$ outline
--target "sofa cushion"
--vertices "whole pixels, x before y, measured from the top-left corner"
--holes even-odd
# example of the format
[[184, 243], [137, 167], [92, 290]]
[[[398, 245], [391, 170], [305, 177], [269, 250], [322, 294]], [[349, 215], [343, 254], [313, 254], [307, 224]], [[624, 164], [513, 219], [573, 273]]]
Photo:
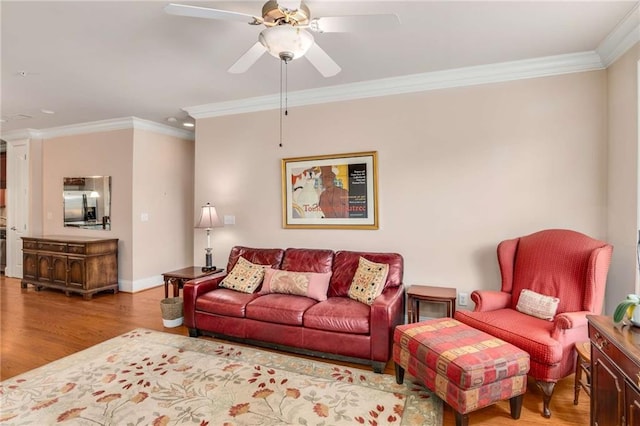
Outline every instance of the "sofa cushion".
[[227, 267], [227, 271], [231, 271], [240, 257], [242, 257], [252, 263], [262, 265], [267, 265], [274, 268], [279, 268], [284, 254], [284, 250], [280, 249], [252, 248], [241, 246], [234, 246], [230, 253]]
[[318, 302], [307, 297], [281, 294], [267, 294], [259, 297], [247, 304], [246, 311], [246, 317], [252, 319], [267, 322], [292, 325], [303, 325], [303, 316], [306, 310]]
[[318, 301], [322, 301], [327, 299], [327, 291], [331, 275], [331, 272], [323, 273], [286, 271], [270, 268], [266, 268], [262, 287], [260, 293], [264, 294], [273, 293], [290, 294], [308, 297]]
[[359, 265], [351, 284], [348, 295], [353, 299], [371, 306], [375, 300], [382, 292], [389, 269], [389, 264], [371, 262], [360, 256]]
[[356, 334], [370, 334], [370, 307], [364, 304], [346, 297], [333, 297], [321, 302], [317, 303], [306, 311], [304, 315], [304, 327], [328, 331]]
[[260, 296], [256, 293], [245, 293], [223, 288], [218, 289], [207, 292], [197, 298], [195, 306], [195, 310], [211, 313], [222, 316], [227, 316], [245, 318], [246, 304]]
[[242, 257], [239, 258], [231, 272], [220, 282], [219, 286], [230, 289], [246, 293], [253, 293], [262, 282], [265, 272], [265, 266], [252, 263]]
[[403, 273], [403, 259], [401, 255], [396, 253], [379, 253], [367, 252], [337, 251], [334, 257], [333, 266], [333, 273], [328, 292], [329, 297], [337, 296], [348, 297], [348, 293], [354, 276], [359, 264], [359, 258], [362, 257], [370, 261], [378, 263], [384, 263], [389, 265], [389, 272], [383, 289], [389, 287], [396, 287], [402, 285]]
[[334, 253], [332, 250], [320, 249], [310, 249], [288, 248], [284, 254], [280, 269], [289, 271], [302, 272], [309, 272], [326, 273], [332, 271]]

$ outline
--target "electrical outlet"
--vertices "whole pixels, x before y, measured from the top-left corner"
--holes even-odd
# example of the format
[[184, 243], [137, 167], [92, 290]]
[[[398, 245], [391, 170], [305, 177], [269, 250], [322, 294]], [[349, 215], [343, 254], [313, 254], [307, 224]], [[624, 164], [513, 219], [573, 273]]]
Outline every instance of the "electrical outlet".
[[468, 293], [464, 292], [459, 292], [458, 295], [458, 305], [461, 306], [467, 306], [468, 304]]

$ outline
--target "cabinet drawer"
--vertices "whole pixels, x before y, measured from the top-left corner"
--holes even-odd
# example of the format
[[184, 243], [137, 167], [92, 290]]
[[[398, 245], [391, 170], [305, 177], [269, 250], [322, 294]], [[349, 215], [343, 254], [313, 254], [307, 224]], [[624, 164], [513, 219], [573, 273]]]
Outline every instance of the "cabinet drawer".
[[39, 250], [55, 252], [66, 252], [67, 246], [68, 245], [64, 243], [46, 242], [38, 242], [38, 248]]
[[34, 250], [37, 249], [38, 245], [36, 241], [29, 241], [23, 240], [23, 249], [30, 249]]
[[85, 254], [86, 250], [86, 246], [83, 244], [68, 244], [68, 253], [75, 254]]
[[625, 354], [606, 336], [604, 336], [596, 330], [590, 330], [592, 343], [600, 349], [622, 372], [635, 387], [640, 387], [640, 366]]

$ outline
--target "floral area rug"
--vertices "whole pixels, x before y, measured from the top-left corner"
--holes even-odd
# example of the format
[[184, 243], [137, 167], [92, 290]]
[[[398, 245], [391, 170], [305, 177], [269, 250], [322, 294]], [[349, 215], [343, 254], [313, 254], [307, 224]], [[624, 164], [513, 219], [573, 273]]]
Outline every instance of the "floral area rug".
[[374, 373], [262, 350], [142, 329], [137, 329], [80, 352], [0, 383], [0, 425], [155, 425], [336, 425], [442, 425], [442, 401], [406, 376], [404, 385], [397, 385], [393, 376]]

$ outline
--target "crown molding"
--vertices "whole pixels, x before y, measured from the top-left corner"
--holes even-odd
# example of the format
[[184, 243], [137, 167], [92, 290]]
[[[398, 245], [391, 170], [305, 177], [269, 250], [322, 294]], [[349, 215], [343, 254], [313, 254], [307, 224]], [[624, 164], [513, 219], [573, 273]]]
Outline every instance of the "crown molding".
[[35, 129], [26, 128], [28, 129], [22, 129], [9, 132], [5, 133], [1, 135], [1, 139], [7, 142], [11, 142], [19, 140], [30, 139], [41, 139], [40, 132]]
[[49, 139], [66, 136], [91, 133], [103, 132], [127, 129], [151, 131], [157, 133], [189, 140], [195, 140], [194, 132], [175, 128], [161, 124], [155, 122], [134, 117], [126, 117], [124, 118], [112, 119], [69, 125], [37, 130], [35, 129], [24, 129], [6, 133], [2, 135], [2, 139], [6, 140], [29, 139]]
[[640, 3], [638, 3], [600, 44], [596, 50], [605, 66], [608, 67], [627, 51], [627, 50], [640, 41]]
[[[454, 69], [340, 85], [292, 92], [288, 93], [288, 106], [299, 106], [418, 92], [517, 80], [604, 69], [604, 66], [599, 55], [594, 51], [585, 52], [524, 60]], [[189, 114], [196, 119], [276, 109], [280, 107], [280, 95], [276, 94], [237, 100], [182, 108]]]
[[185, 130], [165, 125], [152, 121], [133, 117], [133, 124], [135, 130], [146, 130], [179, 138], [190, 140], [195, 140], [195, 135], [194, 131]]

